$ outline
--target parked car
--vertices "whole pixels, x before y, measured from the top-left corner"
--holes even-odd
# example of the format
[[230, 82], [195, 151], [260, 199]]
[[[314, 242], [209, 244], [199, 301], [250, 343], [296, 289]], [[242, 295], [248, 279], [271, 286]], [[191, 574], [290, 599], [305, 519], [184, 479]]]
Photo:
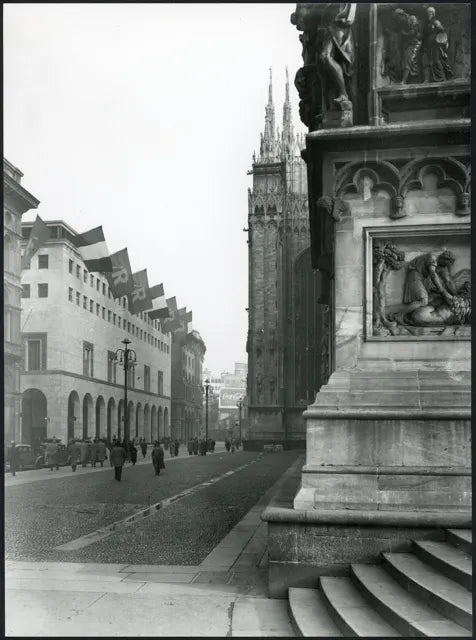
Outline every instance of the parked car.
[[[66, 447], [63, 443], [57, 442], [58, 447], [57, 460], [57, 464], [60, 466], [66, 466], [69, 462], [69, 455]], [[47, 462], [45, 460], [45, 456], [46, 444], [49, 444], [45, 442], [41, 444], [41, 453], [38, 457], [35, 463], [36, 468], [40, 468], [48, 466]]]
[[[41, 465], [40, 460], [41, 456], [36, 453], [31, 445], [27, 444], [18, 444], [14, 446], [18, 453], [19, 469], [26, 469], [39, 468]], [[5, 458], [7, 469], [10, 469], [9, 450], [7, 450], [7, 454]]]

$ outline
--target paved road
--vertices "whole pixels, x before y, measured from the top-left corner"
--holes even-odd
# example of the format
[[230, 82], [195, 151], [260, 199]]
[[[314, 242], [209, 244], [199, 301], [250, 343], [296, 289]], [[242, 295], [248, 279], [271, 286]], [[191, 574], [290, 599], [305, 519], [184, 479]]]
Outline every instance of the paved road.
[[[187, 457], [169, 462], [160, 477], [154, 477], [152, 465], [125, 466], [121, 484], [114, 481], [112, 469], [77, 475], [73, 474], [52, 480], [48, 478], [55, 473], [45, 469], [45, 479], [14, 487], [9, 483], [5, 490], [5, 555], [8, 560], [91, 562], [179, 565], [198, 565], [277, 480], [296, 458], [295, 452], [264, 454], [240, 451], [233, 454], [221, 453], [205, 457]], [[112, 535], [73, 550], [60, 550], [56, 548], [142, 511], [159, 502], [165, 507], [127, 526], [121, 526]], [[176, 502], [168, 503], [168, 498], [179, 496]], [[194, 487], [194, 494], [182, 495]], [[213, 483], [200, 486], [217, 478]]]

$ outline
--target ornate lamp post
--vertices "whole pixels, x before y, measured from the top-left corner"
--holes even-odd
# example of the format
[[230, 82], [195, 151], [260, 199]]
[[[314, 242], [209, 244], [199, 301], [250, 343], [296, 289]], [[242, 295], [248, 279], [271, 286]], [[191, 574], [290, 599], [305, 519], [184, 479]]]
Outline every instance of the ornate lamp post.
[[243, 398], [240, 397], [237, 403], [237, 406], [239, 410], [239, 438], [241, 444], [242, 436], [242, 412]]
[[208, 378], [205, 380], [205, 384], [206, 404], [206, 428], [205, 437], [207, 445], [208, 447], [208, 403], [209, 395], [210, 381]]
[[128, 372], [129, 368], [137, 363], [135, 351], [127, 347], [132, 342], [126, 338], [121, 343], [125, 345], [123, 350], [120, 348], [116, 350], [115, 359], [124, 369], [124, 438], [127, 443], [129, 440], [129, 427], [128, 420], [129, 416], [128, 411], [127, 390]]

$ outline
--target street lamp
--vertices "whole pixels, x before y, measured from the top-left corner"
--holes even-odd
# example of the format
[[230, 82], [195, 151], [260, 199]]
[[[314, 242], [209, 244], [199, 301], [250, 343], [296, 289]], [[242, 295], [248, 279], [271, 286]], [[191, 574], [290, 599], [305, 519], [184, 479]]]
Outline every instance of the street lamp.
[[237, 403], [237, 406], [239, 410], [239, 438], [241, 444], [242, 436], [242, 412], [243, 398], [240, 397]]
[[209, 396], [210, 380], [206, 377], [205, 383], [206, 403], [206, 428], [205, 439], [208, 447], [208, 400]]
[[137, 363], [135, 351], [127, 347], [132, 342], [126, 338], [121, 343], [125, 345], [123, 350], [120, 348], [115, 351], [115, 359], [124, 369], [124, 438], [127, 443], [129, 440], [129, 428], [128, 420], [129, 416], [128, 412], [127, 389], [128, 372], [129, 368]]

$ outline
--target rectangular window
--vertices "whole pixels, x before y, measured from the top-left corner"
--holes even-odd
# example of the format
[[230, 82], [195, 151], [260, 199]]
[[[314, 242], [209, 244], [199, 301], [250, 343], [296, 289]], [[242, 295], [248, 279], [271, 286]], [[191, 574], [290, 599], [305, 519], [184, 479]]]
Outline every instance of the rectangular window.
[[169, 353], [169, 345], [166, 345], [166, 352]]
[[144, 391], [149, 392], [150, 392], [150, 368], [148, 365], [144, 365]]
[[81, 277], [81, 269], [79, 265], [76, 265], [76, 277], [79, 278]]
[[108, 322], [111, 322], [112, 318], [112, 314], [111, 310], [108, 310]]
[[44, 298], [48, 297], [48, 284], [46, 283], [39, 283], [38, 286], [38, 297], [40, 298]]
[[106, 295], [106, 285], [103, 281], [102, 286], [102, 292], [105, 297]]
[[90, 300], [89, 309], [90, 312], [93, 313], [94, 313], [94, 301], [92, 300]]
[[73, 300], [73, 290], [70, 286], [68, 289], [68, 300], [72, 302]]
[[158, 373], [158, 395], [163, 395], [163, 372], [159, 370]]
[[30, 298], [30, 284], [25, 284], [23, 285], [22, 286], [22, 292], [21, 297], [24, 298]]
[[83, 296], [83, 307], [86, 311], [87, 309], [87, 302], [88, 300], [86, 296]]
[[127, 322], [127, 330], [130, 334], [131, 329], [131, 325], [130, 322]]
[[73, 267], [74, 265], [73, 260], [70, 259], [69, 262], [69, 273], [73, 274]]
[[27, 345], [27, 371], [36, 371], [40, 370], [41, 366], [41, 340], [28, 340]]
[[106, 311], [105, 307], [102, 307], [102, 318], [105, 319], [106, 317]]
[[113, 324], [116, 325], [116, 313], [113, 313]]
[[96, 304], [96, 315], [99, 316], [100, 316], [100, 306], [97, 302]]
[[98, 277], [96, 284], [97, 291], [100, 291], [100, 284], [101, 284], [99, 279]]
[[93, 345], [87, 341], [83, 341], [83, 376], [93, 377]]
[[127, 324], [127, 323], [126, 319], [123, 319], [123, 329], [126, 330]]
[[94, 277], [92, 273], [90, 276], [90, 286], [93, 287], [94, 287]]
[[116, 383], [117, 363], [114, 352], [108, 351], [107, 370], [108, 382]]
[[80, 303], [80, 293], [78, 292], [76, 292], [76, 303], [79, 307]]
[[41, 269], [48, 269], [49, 258], [48, 254], [43, 254], [45, 255], [39, 255], [38, 258], [38, 268]]
[[83, 273], [83, 279], [84, 283], [87, 283], [88, 277], [88, 271], [85, 269]]

